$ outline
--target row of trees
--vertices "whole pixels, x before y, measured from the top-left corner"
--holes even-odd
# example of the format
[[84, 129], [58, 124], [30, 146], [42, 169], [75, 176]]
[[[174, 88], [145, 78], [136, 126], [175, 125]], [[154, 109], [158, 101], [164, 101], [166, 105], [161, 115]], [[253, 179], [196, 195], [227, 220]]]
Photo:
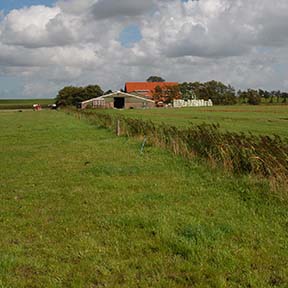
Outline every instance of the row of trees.
[[164, 87], [157, 86], [153, 95], [153, 99], [157, 102], [162, 101], [165, 103], [171, 103], [175, 99], [182, 99], [186, 100], [201, 99], [207, 100], [211, 99], [215, 105], [232, 105], [237, 103], [237, 100], [234, 88], [230, 85], [226, 86], [226, 85], [220, 82], [214, 81], [204, 83], [196, 82], [185, 82], [175, 86], [162, 86]]
[[[230, 85], [226, 85], [221, 82], [213, 80], [205, 83], [197, 82], [185, 82], [175, 86], [157, 86], [153, 95], [153, 99], [157, 102], [162, 101], [165, 103], [170, 103], [175, 99], [182, 99], [186, 100], [193, 99], [202, 99], [207, 100], [211, 99], [215, 105], [232, 105], [238, 103], [245, 103], [253, 105], [257, 105], [262, 102], [267, 103], [286, 103], [288, 98], [288, 93], [279, 91], [268, 91], [260, 89], [256, 90], [252, 89], [235, 91], [235, 89]], [[99, 85], [91, 85], [84, 87], [67, 86], [60, 90], [56, 98], [56, 102], [57, 106], [67, 106], [71, 105], [75, 106], [80, 102], [101, 96], [113, 92], [110, 90], [104, 93], [104, 92]], [[161, 83], [166, 80], [158, 76], [151, 76], [145, 81], [150, 82], [157, 82]]]
[[265, 103], [287, 103], [288, 96], [288, 92], [281, 92], [280, 90], [276, 91], [269, 91], [260, 89], [258, 90], [253, 89], [249, 89], [245, 91], [238, 90], [237, 95], [240, 103], [247, 103], [253, 105], [257, 105], [264, 102]]
[[211, 99], [215, 105], [232, 105], [237, 103], [237, 99], [235, 94], [235, 90], [232, 86], [223, 84], [224, 83], [215, 80], [204, 83], [196, 82], [186, 82], [179, 84], [181, 93], [183, 99], [187, 100], [188, 99], [202, 99], [207, 100]]
[[[223, 84], [223, 83], [215, 80], [204, 83], [196, 82], [185, 82], [180, 84], [176, 86], [165, 86], [161, 88], [159, 85], [156, 89], [153, 95], [153, 99], [157, 102], [162, 101], [165, 103], [171, 103], [175, 99], [185, 99], [183, 100], [202, 99], [207, 100], [211, 99], [215, 105], [232, 105], [237, 103], [237, 100], [235, 90], [232, 86]], [[157, 76], [151, 76], [145, 81], [150, 82], [165, 82], [164, 78]]]
[[221, 82], [215, 80], [203, 83], [199, 82], [186, 82], [182, 83], [177, 86], [172, 87], [167, 86], [161, 89], [161, 87], [157, 87], [155, 92], [153, 96], [155, 101], [162, 101], [166, 103], [170, 103], [174, 99], [182, 99], [186, 100], [193, 99], [202, 99], [206, 100], [211, 99], [215, 105], [233, 105], [237, 103], [244, 103], [253, 105], [257, 105], [261, 103], [287, 103], [288, 96], [288, 92], [274, 91], [269, 91], [260, 89], [258, 90], [252, 89], [235, 91], [235, 89], [230, 85], [226, 85]]

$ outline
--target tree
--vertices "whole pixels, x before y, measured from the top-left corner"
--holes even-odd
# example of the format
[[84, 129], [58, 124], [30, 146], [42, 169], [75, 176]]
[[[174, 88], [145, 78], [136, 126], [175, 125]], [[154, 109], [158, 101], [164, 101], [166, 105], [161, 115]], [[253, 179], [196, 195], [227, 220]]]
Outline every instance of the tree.
[[114, 92], [110, 89], [108, 90], [103, 94], [106, 95], [113, 93]]
[[282, 92], [282, 97], [283, 99], [282, 103], [287, 103], [288, 95], [288, 93], [286, 92]]
[[156, 76], [151, 76], [145, 81], [150, 82], [165, 82], [165, 81], [162, 77]]
[[193, 84], [194, 83], [183, 82], [185, 83], [179, 84], [179, 88], [182, 96], [181, 98], [184, 100], [191, 100], [196, 99], [196, 95], [194, 91]]
[[168, 85], [170, 86], [164, 86], [161, 88], [160, 86], [156, 86], [153, 95], [153, 100], [157, 102], [161, 101], [167, 104], [172, 102], [175, 99], [179, 99], [181, 94], [180, 93], [179, 85], [172, 85], [174, 86]]
[[104, 93], [100, 86], [98, 85], [89, 85], [85, 87], [84, 88], [84, 93], [83, 97], [85, 97], [87, 98], [83, 100], [87, 100], [89, 99], [98, 97], [103, 95]]
[[264, 102], [267, 102], [268, 100], [271, 96], [270, 94], [271, 94], [270, 92], [265, 90], [260, 89], [259, 88], [258, 93], [262, 100], [263, 98]]
[[56, 102], [57, 106], [65, 106], [76, 105], [76, 103], [75, 99], [77, 99], [81, 93], [83, 88], [70, 86], [66, 86], [59, 91], [57, 96], [56, 97]]
[[163, 91], [161, 87], [160, 86], [156, 86], [155, 89], [154, 93], [153, 94], [153, 100], [156, 102], [162, 101], [163, 93]]
[[215, 81], [214, 80], [204, 83], [202, 90], [202, 94], [205, 94], [199, 99], [203, 99], [206, 100], [211, 99], [214, 104], [217, 105], [232, 105], [236, 104], [237, 101], [236, 96], [235, 89], [230, 85], [227, 86], [221, 82]]
[[248, 101], [247, 103], [251, 105], [259, 105], [261, 102], [261, 96], [260, 96], [258, 91], [256, 90], [250, 89], [249, 88], [247, 93], [248, 95]]
[[276, 96], [277, 98], [278, 91], [273, 91], [275, 90], [271, 91], [270, 95], [270, 99], [269, 103], [274, 103], [274, 100]]
[[83, 87], [77, 87], [69, 86], [65, 87], [59, 91], [57, 96], [56, 97], [56, 102], [57, 106], [69, 106], [73, 105], [75, 106], [80, 102], [91, 99], [92, 98], [96, 98], [103, 95], [103, 92], [99, 85], [90, 85], [89, 86]]
[[182, 95], [182, 99], [186, 100], [191, 99], [209, 99], [208, 91], [207, 90], [205, 84], [198, 82], [185, 82], [181, 84], [180, 85], [180, 90]]
[[281, 91], [279, 90], [277, 91], [276, 92], [276, 99], [277, 103], [279, 103], [281, 95]]
[[174, 99], [179, 99], [181, 94], [180, 91], [179, 85], [172, 85], [167, 86], [164, 86], [165, 92], [164, 100], [163, 102], [167, 104], [172, 103]]
[[238, 93], [239, 101], [241, 101], [241, 103], [247, 103], [248, 99], [248, 93], [245, 91], [243, 91], [239, 90]]

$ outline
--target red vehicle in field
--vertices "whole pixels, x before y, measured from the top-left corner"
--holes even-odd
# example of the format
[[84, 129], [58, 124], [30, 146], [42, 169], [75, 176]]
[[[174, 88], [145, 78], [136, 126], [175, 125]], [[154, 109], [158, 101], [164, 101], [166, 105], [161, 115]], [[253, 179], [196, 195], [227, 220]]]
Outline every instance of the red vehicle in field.
[[33, 111], [38, 111], [42, 110], [42, 108], [40, 104], [33, 104]]

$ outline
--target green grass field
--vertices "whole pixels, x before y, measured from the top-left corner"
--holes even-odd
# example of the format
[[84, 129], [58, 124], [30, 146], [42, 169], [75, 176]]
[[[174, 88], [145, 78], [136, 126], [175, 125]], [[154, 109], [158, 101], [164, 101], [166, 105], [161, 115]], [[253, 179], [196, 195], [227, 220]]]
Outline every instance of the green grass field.
[[35, 104], [39, 104], [43, 106], [44, 108], [51, 104], [55, 103], [55, 100], [53, 99], [0, 99], [0, 110], [4, 110], [23, 109], [32, 109], [32, 105]]
[[1, 165], [0, 170], [0, 287], [284, 287], [288, 285], [288, 222], [287, 197], [271, 192], [267, 183], [239, 177], [235, 178], [210, 169], [203, 163], [189, 162], [153, 147], [146, 147], [142, 156], [139, 152], [141, 144], [135, 140], [115, 136], [110, 132], [96, 127], [60, 112], [52, 111], [36, 112], [0, 112], [1, 145], [0, 154]]
[[105, 110], [105, 113], [121, 114], [130, 117], [135, 117], [145, 119], [149, 119], [153, 121], [162, 122], [166, 123], [170, 125], [183, 126], [194, 124], [198, 125], [204, 123], [219, 123], [223, 130], [239, 132], [249, 132], [267, 135], [276, 134], [284, 137], [288, 137], [288, 105], [247, 106], [243, 105], [239, 106], [218, 106], [201, 108], [203, 107], [175, 109], [162, 109], [138, 110], [134, 109], [130, 110]]

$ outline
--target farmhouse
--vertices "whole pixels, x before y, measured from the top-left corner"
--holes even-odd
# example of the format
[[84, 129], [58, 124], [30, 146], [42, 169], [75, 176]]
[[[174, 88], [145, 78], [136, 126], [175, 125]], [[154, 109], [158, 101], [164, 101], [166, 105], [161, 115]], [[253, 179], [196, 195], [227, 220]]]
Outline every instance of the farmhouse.
[[83, 102], [81, 104], [81, 109], [84, 109], [88, 107], [97, 108], [113, 108], [120, 109], [143, 108], [150, 108], [155, 107], [155, 102], [149, 99], [135, 95], [119, 91], [110, 94], [104, 95], [100, 97], [91, 99]]
[[154, 98], [153, 97], [154, 92], [155, 94], [156, 87], [160, 87], [163, 91], [169, 87], [173, 86], [177, 86], [179, 84], [176, 82], [127, 82], [125, 85], [125, 92], [127, 93], [131, 93], [150, 99]]

